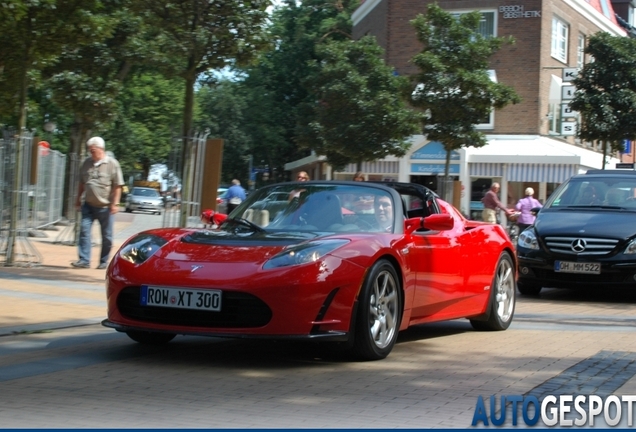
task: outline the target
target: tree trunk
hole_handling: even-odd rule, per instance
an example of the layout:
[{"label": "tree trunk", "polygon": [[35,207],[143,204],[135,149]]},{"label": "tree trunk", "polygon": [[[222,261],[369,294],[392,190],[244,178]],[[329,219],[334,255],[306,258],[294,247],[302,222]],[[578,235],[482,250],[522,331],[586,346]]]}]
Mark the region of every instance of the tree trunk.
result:
[{"label": "tree trunk", "polygon": [[602,169],[605,170],[606,161],[608,142],[605,140],[602,141],[603,154]]},{"label": "tree trunk", "polygon": [[190,161],[193,133],[192,129],[193,117],[194,95],[194,87],[196,80],[196,73],[193,67],[186,77],[185,101],[183,123],[181,174],[182,189],[181,193],[182,201],[181,205],[180,226],[184,228],[187,224],[187,220],[190,207],[191,182],[190,179],[191,175],[190,170],[191,161]]},{"label": "tree trunk", "polygon": [[445,168],[443,182],[443,199],[448,202],[452,201],[451,200],[449,182],[450,184],[450,163],[452,150],[445,147],[446,151]]}]

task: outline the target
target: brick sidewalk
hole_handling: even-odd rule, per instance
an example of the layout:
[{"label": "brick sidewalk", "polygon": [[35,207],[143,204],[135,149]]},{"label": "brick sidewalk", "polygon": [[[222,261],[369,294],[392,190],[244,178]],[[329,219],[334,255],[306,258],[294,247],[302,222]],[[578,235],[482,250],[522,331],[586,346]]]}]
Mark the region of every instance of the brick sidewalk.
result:
[{"label": "brick sidewalk", "polygon": [[[96,222],[93,227],[92,239],[93,243],[91,268],[81,269],[72,267],[70,263],[78,259],[77,246],[66,244],[58,239],[59,231],[43,231],[46,236],[30,238],[29,243],[42,257],[42,263],[33,265],[23,265],[16,258],[16,266],[0,267],[0,301],[3,306],[0,310],[0,335],[74,326],[99,322],[106,317],[106,304],[104,286],[105,270],[96,269],[101,246],[99,232],[99,226]],[[115,234],[112,256],[126,239],[116,234],[126,232],[133,220],[133,215],[123,214],[117,218],[114,228]]]}]

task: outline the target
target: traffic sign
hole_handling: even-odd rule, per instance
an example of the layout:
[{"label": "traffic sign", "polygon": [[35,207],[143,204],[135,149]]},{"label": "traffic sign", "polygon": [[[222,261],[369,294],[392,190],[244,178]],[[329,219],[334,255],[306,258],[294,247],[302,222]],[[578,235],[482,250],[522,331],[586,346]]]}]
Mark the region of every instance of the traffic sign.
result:
[{"label": "traffic sign", "polygon": [[615,169],[634,169],[634,163],[616,163]]}]

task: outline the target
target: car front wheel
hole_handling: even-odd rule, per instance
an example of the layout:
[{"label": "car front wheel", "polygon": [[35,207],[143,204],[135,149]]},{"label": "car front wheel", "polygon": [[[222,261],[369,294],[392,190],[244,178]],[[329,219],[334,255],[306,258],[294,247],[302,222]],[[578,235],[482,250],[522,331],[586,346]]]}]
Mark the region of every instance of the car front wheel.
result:
[{"label": "car front wheel", "polygon": [[514,313],[516,299],[515,280],[515,271],[513,261],[509,253],[503,252],[500,257],[497,265],[490,291],[488,316],[483,320],[476,319],[470,320],[471,325],[477,330],[495,331],[507,329],[511,324]]},{"label": "car front wheel", "polygon": [[400,285],[398,277],[393,265],[386,260],[378,260],[369,271],[363,285],[359,299],[359,309],[357,314],[353,350],[354,355],[365,360],[377,360],[385,358],[391,351],[397,339],[402,312],[402,302]]},{"label": "car front wheel", "polygon": [[167,333],[150,332],[142,331],[136,331],[130,330],[125,333],[133,340],[137,342],[142,344],[153,345],[162,345],[167,343],[171,341],[176,336],[175,334]]}]

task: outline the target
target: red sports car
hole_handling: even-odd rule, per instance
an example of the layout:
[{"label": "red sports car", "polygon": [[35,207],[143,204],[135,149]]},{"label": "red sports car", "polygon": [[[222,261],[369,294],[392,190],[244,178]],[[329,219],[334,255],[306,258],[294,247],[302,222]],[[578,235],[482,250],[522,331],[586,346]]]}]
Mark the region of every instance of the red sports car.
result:
[{"label": "red sports car", "polygon": [[382,359],[391,352],[400,330],[422,323],[467,317],[476,330],[505,330],[512,321],[515,305],[516,273],[515,249],[502,227],[469,220],[430,190],[418,184],[394,183],[314,181],[275,184],[254,192],[215,229],[168,228],[145,231],[130,238],[116,254],[107,272],[108,319],[102,323],[124,333],[140,343],[166,343],[179,334],[233,337],[306,339],[339,342],[360,359]]}]

